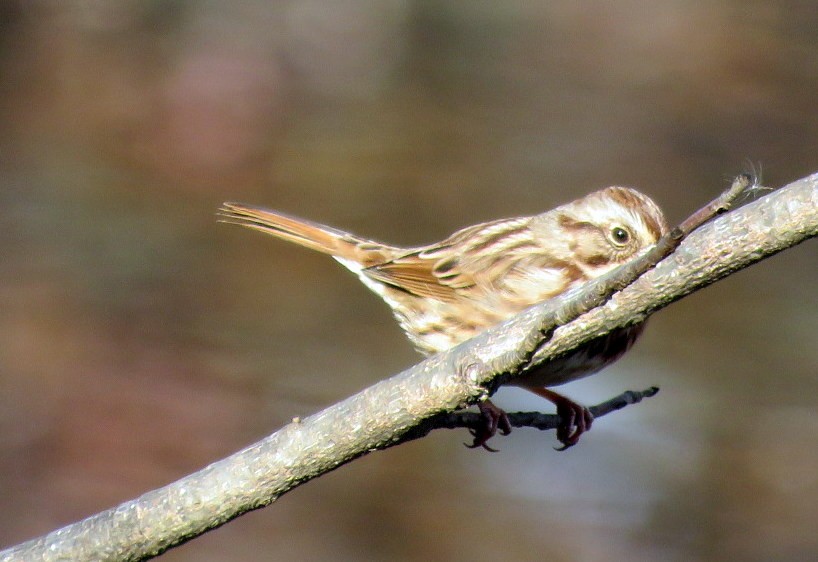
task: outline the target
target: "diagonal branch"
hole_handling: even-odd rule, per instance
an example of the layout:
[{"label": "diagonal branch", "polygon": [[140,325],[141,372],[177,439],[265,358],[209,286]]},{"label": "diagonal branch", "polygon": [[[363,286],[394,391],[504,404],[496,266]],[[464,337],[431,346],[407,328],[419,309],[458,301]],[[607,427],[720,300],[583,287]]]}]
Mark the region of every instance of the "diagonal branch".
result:
[{"label": "diagonal branch", "polygon": [[[530,366],[559,356],[616,328],[643,321],[648,315],[689,294],[762,259],[818,235],[818,174],[798,181],[767,196],[719,218],[692,233],[673,254],[609,299],[599,285],[591,284],[566,299],[537,306],[451,350],[431,358],[303,420],[296,420],[263,440],[196,473],[136,499],[0,553],[0,561],[25,560],[144,560],[247,512],[264,506],[297,486],[369,452],[390,447],[410,435],[413,430],[435,416],[452,411],[483,398],[501,382]],[[583,299],[606,304],[582,307]]]}]

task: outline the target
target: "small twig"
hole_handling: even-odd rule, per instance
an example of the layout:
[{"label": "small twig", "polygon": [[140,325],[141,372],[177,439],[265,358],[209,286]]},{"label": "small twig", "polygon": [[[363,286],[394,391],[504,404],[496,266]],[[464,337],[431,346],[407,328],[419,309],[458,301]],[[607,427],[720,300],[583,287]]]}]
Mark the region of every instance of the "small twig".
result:
[{"label": "small twig", "polygon": [[[406,434],[400,442],[414,440],[425,436],[435,429],[477,429],[486,422],[478,412],[460,411],[451,413],[445,413],[431,418],[411,432]],[[598,418],[656,395],[659,391],[659,387],[651,387],[642,391],[626,391],[619,395],[589,408],[594,418]],[[507,414],[511,426],[517,428],[527,427],[542,430],[549,430],[556,429],[560,423],[560,416],[556,414],[550,414],[539,412],[516,412]]]}]

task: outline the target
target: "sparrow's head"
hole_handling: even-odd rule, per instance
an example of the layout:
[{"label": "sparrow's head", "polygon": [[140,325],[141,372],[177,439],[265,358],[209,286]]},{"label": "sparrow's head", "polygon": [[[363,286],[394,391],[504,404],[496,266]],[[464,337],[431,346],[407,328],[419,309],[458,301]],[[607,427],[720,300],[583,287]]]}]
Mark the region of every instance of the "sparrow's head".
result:
[{"label": "sparrow's head", "polygon": [[594,192],[580,199],[557,208],[551,218],[560,233],[560,238],[566,250],[585,273],[592,277],[603,273],[633,258],[658,241],[668,230],[667,222],[658,206],[648,197],[634,189],[614,186]]}]

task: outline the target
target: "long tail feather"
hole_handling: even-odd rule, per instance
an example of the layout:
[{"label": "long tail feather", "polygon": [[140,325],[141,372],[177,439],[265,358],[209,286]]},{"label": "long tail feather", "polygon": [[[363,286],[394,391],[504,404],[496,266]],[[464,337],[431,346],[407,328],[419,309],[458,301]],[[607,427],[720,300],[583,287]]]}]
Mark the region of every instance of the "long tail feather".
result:
[{"label": "long tail feather", "polygon": [[225,202],[219,210],[218,215],[221,222],[245,226],[332,256],[352,261],[366,267],[387,261],[396,255],[401,250],[374,241],[361,238],[337,229],[260,207],[232,202]]}]

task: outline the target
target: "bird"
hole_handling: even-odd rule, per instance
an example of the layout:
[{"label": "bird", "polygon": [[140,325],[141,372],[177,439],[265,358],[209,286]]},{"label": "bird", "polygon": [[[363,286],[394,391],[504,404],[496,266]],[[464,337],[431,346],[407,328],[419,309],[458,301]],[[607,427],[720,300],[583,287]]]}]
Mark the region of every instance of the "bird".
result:
[{"label": "bird", "polygon": [[[440,242],[410,248],[391,245],[263,207],[226,201],[219,210],[220,221],[238,224],[331,256],[386,302],[414,347],[426,356],[444,351],[534,305],[566,293],[642,254],[668,232],[668,224],[660,208],[648,196],[630,187],[610,186],[540,214],[495,220],[461,228]],[[556,435],[563,449],[573,446],[594,421],[589,409],[550,388],[597,372],[626,353],[644,331],[644,322],[615,330],[593,340],[566,355],[537,366],[508,382],[526,389],[554,403],[561,420]],[[472,431],[475,440],[470,446],[494,450],[485,443],[498,432],[506,434],[512,430],[506,413],[487,399],[478,403],[486,427]]]}]

